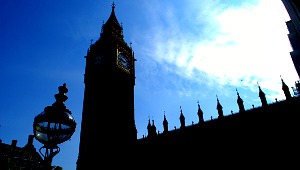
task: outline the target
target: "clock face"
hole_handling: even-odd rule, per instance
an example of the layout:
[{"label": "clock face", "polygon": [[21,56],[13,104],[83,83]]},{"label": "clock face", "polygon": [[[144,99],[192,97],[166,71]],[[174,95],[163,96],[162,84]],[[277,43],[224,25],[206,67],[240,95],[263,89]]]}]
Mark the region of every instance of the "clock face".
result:
[{"label": "clock face", "polygon": [[118,55],[117,62],[119,66],[120,66],[127,71],[131,70],[130,69],[130,62],[126,55],[123,53],[119,53]]},{"label": "clock face", "polygon": [[100,56],[96,56],[94,59],[94,64],[99,65],[102,61],[102,55],[98,55]]}]

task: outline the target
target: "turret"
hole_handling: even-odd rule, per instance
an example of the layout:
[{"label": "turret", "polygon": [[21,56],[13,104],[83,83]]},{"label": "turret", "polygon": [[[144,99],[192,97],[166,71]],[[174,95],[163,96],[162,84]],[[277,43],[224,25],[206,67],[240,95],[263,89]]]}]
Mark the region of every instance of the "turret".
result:
[{"label": "turret", "polygon": [[156,126],[154,124],[154,120],[152,120],[152,124],[151,125],[150,120],[149,118],[147,127],[148,131],[148,137],[151,138],[156,135],[157,135],[156,130]]},{"label": "turret", "polygon": [[181,127],[179,128],[184,128],[185,126],[185,118],[182,112],[182,109],[180,105],[180,119]]},{"label": "turret", "polygon": [[203,113],[202,109],[200,108],[199,101],[197,102],[198,104],[198,111],[197,112],[199,120],[199,124],[203,123],[204,122]]},{"label": "turret", "polygon": [[239,106],[239,111],[240,113],[245,112],[245,110],[244,106],[243,101],[240,96],[236,88],[237,96],[238,96],[237,100],[238,108]]},{"label": "turret", "polygon": [[263,107],[267,106],[268,105],[265,94],[261,89],[261,88],[258,83],[257,83],[259,90],[259,96],[261,100],[262,106]]},{"label": "turret", "polygon": [[288,100],[292,98],[291,94],[289,90],[289,88],[285,83],[281,77],[282,87],[282,89],[285,95],[286,99],[287,100]]},{"label": "turret", "polygon": [[164,129],[163,133],[169,132],[168,131],[168,122],[166,118],[165,112],[164,111],[164,116],[163,125]]},{"label": "turret", "polygon": [[223,113],[222,106],[219,101],[218,97],[216,95],[217,99],[217,106],[218,114],[218,118],[223,118],[224,117]]}]

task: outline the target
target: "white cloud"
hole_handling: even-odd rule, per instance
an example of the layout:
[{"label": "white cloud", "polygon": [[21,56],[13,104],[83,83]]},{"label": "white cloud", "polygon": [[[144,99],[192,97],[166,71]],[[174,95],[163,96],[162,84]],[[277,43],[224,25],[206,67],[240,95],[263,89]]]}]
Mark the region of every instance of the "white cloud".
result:
[{"label": "white cloud", "polygon": [[[170,65],[175,65],[173,72],[177,72],[181,76],[198,81],[206,81],[201,83],[241,86],[249,86],[248,88],[257,90],[257,81],[263,88],[276,92],[280,83],[280,74],[289,86],[295,85],[292,83],[298,78],[291,60],[289,53],[291,49],[287,35],[288,33],[285,23],[289,18],[281,1],[262,0],[255,4],[246,3],[239,6],[225,6],[214,4],[220,1],[210,1],[207,6],[200,8],[204,11],[214,11],[207,15],[198,11],[198,15],[194,17],[194,22],[184,23],[182,18],[190,18],[190,14],[197,14],[197,9],[195,6],[184,13],[179,13],[170,6],[164,8],[165,13],[162,19],[155,21],[152,37],[149,37],[151,48],[148,52],[149,57],[153,57],[156,61]],[[209,75],[204,79],[199,78],[199,72]],[[194,31],[197,26],[199,31]],[[156,19],[158,14],[154,14]],[[206,78],[211,78],[209,81]]]}]

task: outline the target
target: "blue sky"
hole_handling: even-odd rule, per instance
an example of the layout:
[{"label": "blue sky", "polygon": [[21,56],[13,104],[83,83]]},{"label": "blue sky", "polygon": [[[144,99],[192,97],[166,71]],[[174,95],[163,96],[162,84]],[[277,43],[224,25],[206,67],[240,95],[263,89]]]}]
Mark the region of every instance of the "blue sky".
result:
[{"label": "blue sky", "polygon": [[[147,124],[149,118],[154,120],[158,131],[162,131],[163,114],[167,117],[170,130],[180,126],[179,119],[181,106],[187,125],[198,122],[197,111],[197,104],[198,100],[206,120],[217,117],[217,95],[225,115],[238,112],[236,88],[244,101],[245,109],[261,106],[258,94],[257,82],[266,94],[268,103],[284,99],[284,95],[281,89],[281,76],[289,87],[293,87],[295,81],[299,79],[292,62],[289,52],[292,50],[287,36],[288,32],[285,24],[289,17],[281,1],[267,0],[187,0],[183,1],[177,0],[133,0],[127,1],[115,0],[116,7],[115,12],[119,22],[123,24],[125,41],[132,44],[136,59],[135,112],[135,119],[139,138],[147,134]],[[48,1],[44,0],[18,1],[13,0],[0,2],[0,52],[1,56],[0,69],[1,82],[0,87],[1,104],[0,109],[0,138],[5,143],[10,143],[14,139],[18,140],[17,146],[23,146],[27,143],[28,135],[33,133],[32,125],[34,117],[55,101],[54,94],[58,93],[58,86],[66,83],[70,91],[66,94],[69,98],[65,103],[67,107],[71,111],[77,123],[76,131],[70,140],[60,145],[61,149],[60,153],[53,158],[53,165],[59,165],[68,170],[75,170],[78,151],[84,86],[83,79],[85,64],[85,56],[92,38],[95,42],[99,37],[102,24],[107,20],[111,12],[112,0],[94,1],[67,0],[63,1],[55,0]],[[35,140],[34,144],[38,150],[42,145]]]}]

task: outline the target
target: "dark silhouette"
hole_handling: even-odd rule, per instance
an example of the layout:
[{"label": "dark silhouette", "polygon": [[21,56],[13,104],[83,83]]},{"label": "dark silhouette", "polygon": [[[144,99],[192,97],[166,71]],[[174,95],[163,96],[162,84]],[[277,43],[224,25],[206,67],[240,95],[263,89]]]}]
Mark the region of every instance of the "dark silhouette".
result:
[{"label": "dark silhouette", "polygon": [[201,110],[200,106],[199,101],[197,102],[198,104],[198,110],[197,114],[199,118],[199,124],[203,123],[204,121],[202,108]]},{"label": "dark silhouette", "polygon": [[300,1],[298,0],[282,0],[283,3],[291,19],[292,20],[287,21],[286,23],[288,31],[289,32],[288,37],[290,41],[291,46],[293,50],[294,51],[290,52],[291,58],[292,60],[297,73],[300,79],[300,9]]},{"label": "dark silhouette", "polygon": [[18,147],[17,144],[17,140],[12,140],[12,144],[7,144],[0,142],[0,169],[7,170],[11,169],[38,170],[42,169],[43,164],[43,160],[39,153],[36,150],[36,149],[33,144],[34,135],[28,135],[28,140],[27,144],[23,147]]},{"label": "dark silhouette", "polygon": [[[100,37],[97,41],[90,45],[86,57],[86,66],[84,79],[85,87],[83,107],[79,153],[77,164],[77,169],[80,170],[98,166],[101,159],[101,165],[109,165],[112,169],[115,165],[105,164],[111,160],[118,161],[128,157],[124,154],[131,153],[130,158],[127,162],[126,166],[133,167],[136,162],[143,162],[149,166],[158,162],[160,167],[168,165],[169,170],[174,164],[176,169],[180,165],[187,165],[200,154],[202,155],[215,154],[214,160],[218,155],[221,160],[222,154],[227,153],[240,158],[254,153],[258,157],[263,153],[270,157],[274,156],[265,151],[269,149],[265,145],[271,143],[279,149],[286,147],[291,147],[295,135],[287,135],[286,131],[295,134],[296,121],[292,117],[299,114],[297,112],[300,101],[299,97],[289,97],[287,91],[286,86],[283,86],[283,90],[288,100],[279,101],[275,103],[267,103],[266,96],[258,84],[259,93],[258,94],[262,105],[245,111],[243,102],[237,90],[237,102],[239,109],[238,114],[232,114],[224,115],[222,106],[217,96],[217,106],[218,118],[204,121],[203,114],[198,101],[198,111],[199,123],[190,125],[186,125],[181,106],[179,120],[180,124],[180,128],[169,129],[165,112],[162,122],[164,128],[163,133],[157,133],[154,121],[149,118],[147,128],[149,132],[140,139],[137,139],[137,132],[135,127],[134,112],[135,59],[131,44],[129,47],[124,40],[123,28],[119,23],[115,14],[115,5],[113,2],[111,14],[108,19],[102,26]],[[117,63],[119,53],[127,54],[125,56],[129,66],[125,69]],[[95,63],[95,58],[102,55],[101,64]],[[204,164],[207,159],[203,159],[196,160]],[[172,158],[172,163],[166,161],[166,158]],[[285,139],[285,142],[279,143],[279,139]],[[90,153],[91,151],[99,154],[99,156]],[[257,163],[253,160],[250,164]],[[175,151],[181,154],[174,154]],[[106,150],[107,146],[111,149]],[[100,155],[105,155],[104,158]]]}]

